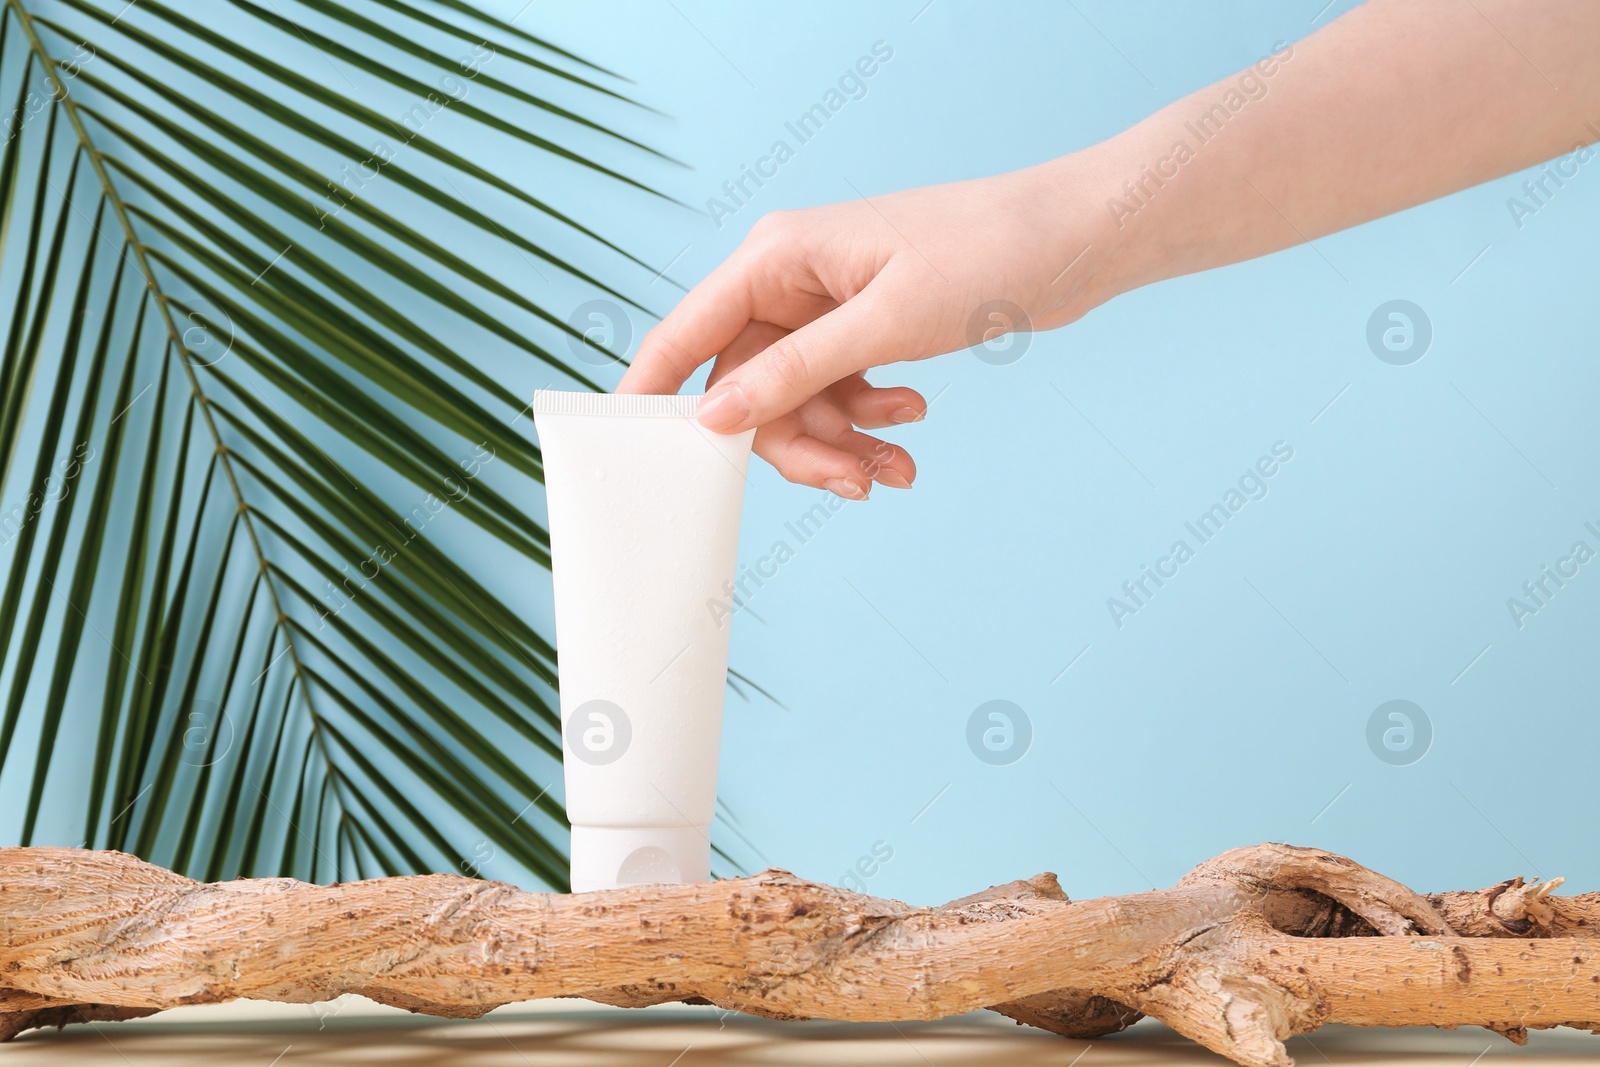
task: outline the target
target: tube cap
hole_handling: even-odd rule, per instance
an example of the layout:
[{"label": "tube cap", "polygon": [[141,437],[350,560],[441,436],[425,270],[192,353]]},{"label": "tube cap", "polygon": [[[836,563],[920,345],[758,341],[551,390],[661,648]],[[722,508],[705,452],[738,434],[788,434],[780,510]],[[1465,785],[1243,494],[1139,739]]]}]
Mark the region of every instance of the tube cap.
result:
[{"label": "tube cap", "polygon": [[645,884],[699,882],[709,881],[709,827],[610,827],[573,825],[571,835],[570,858],[570,880],[573,893],[577,893]]}]

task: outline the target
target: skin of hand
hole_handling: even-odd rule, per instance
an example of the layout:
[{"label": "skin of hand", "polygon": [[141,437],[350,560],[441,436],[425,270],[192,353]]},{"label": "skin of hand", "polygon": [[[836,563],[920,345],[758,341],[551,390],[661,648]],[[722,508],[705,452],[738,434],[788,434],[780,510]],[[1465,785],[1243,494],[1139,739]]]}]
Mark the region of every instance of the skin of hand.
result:
[{"label": "skin of hand", "polygon": [[702,424],[724,433],[759,426],[754,449],[793,481],[864,499],[873,482],[907,489],[916,471],[906,450],[859,431],[921,420],[927,405],[913,389],[870,387],[863,371],[890,362],[926,357],[968,346],[970,312],[984,301],[1002,299],[1025,308],[1059,303],[1050,324],[1061,325],[1077,315],[1067,278],[1053,295],[1050,282],[1067,263],[1056,255],[1067,238],[1041,240],[1038,205],[1053,201],[1046,171],[1032,170],[762,217],[736,252],[705,279],[647,336],[619,392],[672,392],[714,352],[713,387],[698,411]]},{"label": "skin of hand", "polygon": [[[1600,139],[1600,4],[1592,0],[1371,0],[1298,43],[1281,46],[1245,71],[1183,98],[1106,142],[1023,171],[763,217],[742,244],[647,335],[618,392],[672,393],[703,363],[715,359],[699,420],[720,433],[757,427],[755,451],[793,481],[863,500],[874,483],[908,489],[916,466],[906,450],[861,431],[921,420],[927,403],[911,389],[874,387],[864,377],[868,368],[963,349],[988,338],[990,329],[1048,329],[1068,324],[1117,294],[1157,280],[1259,256],[1491,179]],[[983,314],[998,301],[1022,309],[1015,322]],[[1220,114],[1210,137],[1197,137],[1195,120]]]}]

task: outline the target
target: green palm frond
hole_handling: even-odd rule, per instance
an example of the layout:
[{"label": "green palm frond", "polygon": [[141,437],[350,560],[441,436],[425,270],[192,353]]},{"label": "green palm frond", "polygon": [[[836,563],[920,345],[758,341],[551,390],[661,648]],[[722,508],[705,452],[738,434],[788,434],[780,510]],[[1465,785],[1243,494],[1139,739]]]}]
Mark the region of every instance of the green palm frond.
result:
[{"label": "green palm frond", "polygon": [[[649,278],[655,271],[537,189],[541,173],[660,197],[627,171],[672,161],[584,112],[649,114],[610,72],[458,0],[217,0],[181,11],[158,0],[0,0],[0,107],[8,120],[0,176],[0,796],[20,798],[17,813],[0,812],[0,833],[131,851],[202,879],[277,873],[315,880],[504,864],[564,889],[563,810],[547,789],[561,770],[553,646],[527,608],[543,597],[483,578],[517,565],[548,568],[548,535],[530,511],[543,473],[524,408],[534,383],[596,388],[571,359],[564,310],[491,265],[508,253],[557,292],[598,292],[640,308],[599,274]],[[464,130],[517,160],[516,181],[458,145]],[[321,57],[312,74],[272,59],[289,46]]]}]

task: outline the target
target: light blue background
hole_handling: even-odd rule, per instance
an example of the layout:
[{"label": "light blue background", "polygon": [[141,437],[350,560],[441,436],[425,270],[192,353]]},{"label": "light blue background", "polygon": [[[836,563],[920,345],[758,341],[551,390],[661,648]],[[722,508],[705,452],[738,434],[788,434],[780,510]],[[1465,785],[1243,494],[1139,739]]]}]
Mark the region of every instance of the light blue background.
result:
[{"label": "light blue background", "polygon": [[[1600,562],[1590,564],[1519,630],[1505,603],[1580,538],[1600,550],[1600,487],[1592,310],[1600,215],[1600,164],[1589,164],[1519,229],[1505,205],[1527,176],[1520,174],[1274,257],[1130,293],[1063,331],[1035,336],[1020,362],[994,367],[965,352],[876,374],[936,396],[928,422],[894,434],[919,460],[916,489],[842,507],[735,619],[732,664],[782,701],[729,699],[720,790],[735,820],[720,839],[739,859],[837,883],[862,856],[894,854],[863,883],[873,892],[928,903],[1047,869],[1076,897],[1149,889],[1223,849],[1273,839],[1336,849],[1422,889],[1477,887],[1514,875],[1566,875],[1577,889],[1600,889],[1592,789]],[[881,40],[894,58],[722,228],[704,214],[618,187],[446,115],[428,133],[534,190],[668,273],[657,279],[569,234],[543,236],[660,312],[729,253],[761,213],[1012,169],[1088,145],[1334,18],[1348,3],[961,3],[951,0],[733,6],[693,0],[587,4],[484,0],[485,6],[637,80],[630,91],[671,118],[549,87],[552,94],[686,162],[686,170],[563,128],[560,139],[701,209]],[[1121,630],[1105,604],[1280,439],[1295,453],[1254,500]],[[549,576],[448,517],[434,535],[548,633]],[[746,502],[742,556],[753,563],[822,497],[756,466]],[[1377,360],[1364,339],[1373,309],[1399,297],[1424,307],[1435,334],[1425,358],[1404,368]],[[1389,699],[1414,700],[1432,721],[1432,747],[1418,763],[1392,767],[1368,750],[1367,718]],[[966,747],[968,716],[995,698],[1016,702],[1032,722],[1032,747],[1012,765],[986,765]],[[595,295],[507,248],[471,247],[476,261],[559,313]],[[414,101],[276,37],[286,63],[371,90],[384,114],[402,114]],[[477,330],[459,340],[521,395],[554,383]],[[377,185],[367,195],[448,238],[461,229]],[[474,200],[523,224],[529,213],[473,185]],[[451,824],[465,857],[481,835]],[[77,825],[63,816],[54,838],[74,844]],[[318,442],[344,461],[349,448],[328,434]],[[344,162],[311,153],[330,176]]]},{"label": "light blue background", "polygon": [[[1481,886],[1521,873],[1600,888],[1592,791],[1600,566],[1590,565],[1519,631],[1505,602],[1578,539],[1600,514],[1592,309],[1600,179],[1590,164],[1519,230],[1505,204],[1527,175],[1512,176],[1300,249],[1128,294],[1065,330],[1037,336],[1019,363],[991,367],[967,352],[874,375],[937,395],[929,420],[896,436],[920,461],[916,488],[845,507],[759,591],[734,628],[733,663],[773,691],[786,707],[730,700],[721,793],[764,858],[806,876],[837,881],[879,841],[894,854],[868,882],[872,892],[929,902],[1049,868],[1075,897],[1165,886],[1212,853],[1269,838],[1339,850],[1423,889]],[[648,137],[695,169],[663,175],[670,192],[698,207],[757,157],[879,39],[895,57],[722,228],[694,214],[620,197],[614,233],[686,285],[713,269],[763,212],[999,172],[1088,145],[1339,14],[1309,3],[842,3],[734,7],[691,0],[645,0],[621,5],[536,5],[522,18],[638,80],[637,95],[675,117]],[[1270,485],[1119,631],[1104,604],[1279,439],[1295,452]],[[742,557],[753,563],[819,496],[760,468],[746,501]],[[1393,297],[1422,305],[1436,333],[1425,359],[1403,368],[1379,361],[1364,342],[1368,315]],[[982,764],[965,745],[967,716],[991,698],[1017,702],[1033,723],[1032,750],[1008,767]],[[1394,698],[1417,702],[1433,723],[1432,750],[1408,767],[1381,763],[1365,741],[1368,715]],[[664,308],[677,295],[663,281],[644,291]]]}]

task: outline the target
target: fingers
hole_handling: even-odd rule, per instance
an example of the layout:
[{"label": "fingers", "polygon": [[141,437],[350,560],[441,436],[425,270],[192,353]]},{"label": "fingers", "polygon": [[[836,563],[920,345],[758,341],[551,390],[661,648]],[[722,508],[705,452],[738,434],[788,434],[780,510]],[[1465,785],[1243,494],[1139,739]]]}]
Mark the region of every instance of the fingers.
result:
[{"label": "fingers", "polygon": [[[918,392],[905,388],[875,388],[859,373],[835,383],[791,412],[759,428],[753,450],[790,481],[829,491],[847,499],[860,500],[867,498],[874,482],[899,489],[909,488],[916,475],[915,463],[903,449],[856,430],[918,420],[925,414],[926,404]],[[770,322],[751,320],[740,329],[736,337],[722,345],[709,379],[715,384],[790,332]]]},{"label": "fingers", "polygon": [[785,417],[757,430],[754,446],[755,452],[774,466],[787,479],[796,483],[826,490],[846,499],[865,500],[873,482],[861,469],[861,458],[856,453],[821,440],[805,432],[798,418]]},{"label": "fingers", "polygon": [[861,433],[852,431],[836,444],[854,451],[858,459],[858,469],[864,477],[895,489],[910,489],[916,474],[916,466],[908,452],[892,443]]},{"label": "fingers", "polygon": [[825,441],[801,429],[798,420],[790,416],[774,421],[757,432],[755,451],[771,463],[790,481],[826,490],[846,499],[866,500],[874,482],[897,489],[910,489],[916,474],[915,464],[905,450],[865,434],[852,432],[835,441]]},{"label": "fingers", "polygon": [[827,393],[847,416],[854,425],[863,429],[873,429],[919,421],[926,416],[927,404],[921,394],[911,388],[899,387],[884,388],[871,386],[862,375],[852,375],[830,386]]},{"label": "fingers", "polygon": [[874,482],[898,489],[909,489],[917,473],[914,461],[902,448],[850,428],[849,418],[826,397],[818,397],[758,430],[753,448],[790,481],[825,489],[848,499],[866,499]]},{"label": "fingers", "polygon": [[850,300],[768,345],[764,350],[730,372],[710,390],[696,413],[702,425],[716,432],[733,433],[767,423],[796,409],[799,405],[854,371],[893,361],[907,354],[897,319],[882,302],[881,276]]},{"label": "fingers", "polygon": [[615,390],[619,393],[676,393],[693,372],[738,337],[753,317],[748,258],[737,253],[713,271],[643,338],[639,352]]},{"label": "fingers", "polygon": [[735,338],[720,349],[709,372],[707,388],[711,388],[731,371],[788,333],[786,329],[771,322],[755,319],[748,322]]}]

